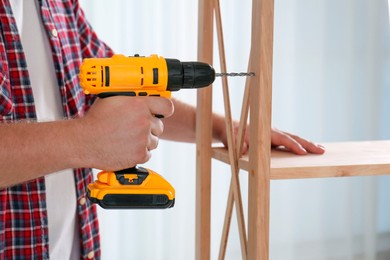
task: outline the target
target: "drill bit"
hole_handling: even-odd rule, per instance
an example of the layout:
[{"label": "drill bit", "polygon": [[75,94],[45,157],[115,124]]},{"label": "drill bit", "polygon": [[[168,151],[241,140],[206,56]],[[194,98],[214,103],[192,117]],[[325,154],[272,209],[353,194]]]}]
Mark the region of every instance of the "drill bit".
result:
[{"label": "drill bit", "polygon": [[237,73],[234,72],[230,73],[216,73],[215,76],[218,77],[243,77],[247,76],[248,77],[255,76],[255,73],[253,72],[243,72]]}]

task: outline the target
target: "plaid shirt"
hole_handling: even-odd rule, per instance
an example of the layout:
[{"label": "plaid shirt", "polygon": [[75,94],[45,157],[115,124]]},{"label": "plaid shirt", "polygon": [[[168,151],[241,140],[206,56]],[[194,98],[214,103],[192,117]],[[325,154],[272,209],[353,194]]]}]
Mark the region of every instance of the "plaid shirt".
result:
[{"label": "plaid shirt", "polygon": [[[56,75],[62,98],[64,116],[68,118],[83,115],[93,101],[92,97],[86,97],[79,86],[78,69],[83,58],[111,56],[113,53],[109,47],[100,41],[86,20],[77,0],[38,0],[41,17],[49,39]],[[39,178],[26,183],[0,190],[0,259],[49,259],[48,238],[48,227],[44,178]],[[25,119],[36,119],[33,96],[23,51],[15,20],[13,16],[9,0],[0,0],[0,122],[7,122]],[[92,180],[91,169],[76,169],[74,172],[78,203],[77,207],[81,245],[81,255],[83,259],[94,258],[100,258],[100,249],[96,209],[85,196],[86,187]]]}]

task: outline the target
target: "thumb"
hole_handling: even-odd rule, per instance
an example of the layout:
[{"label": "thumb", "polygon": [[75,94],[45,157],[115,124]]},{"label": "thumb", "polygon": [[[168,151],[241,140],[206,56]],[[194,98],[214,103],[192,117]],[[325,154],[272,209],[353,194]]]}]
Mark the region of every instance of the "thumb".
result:
[{"label": "thumb", "polygon": [[243,145],[242,146],[241,155],[246,155],[247,154],[249,150],[249,146],[247,142],[244,141]]}]

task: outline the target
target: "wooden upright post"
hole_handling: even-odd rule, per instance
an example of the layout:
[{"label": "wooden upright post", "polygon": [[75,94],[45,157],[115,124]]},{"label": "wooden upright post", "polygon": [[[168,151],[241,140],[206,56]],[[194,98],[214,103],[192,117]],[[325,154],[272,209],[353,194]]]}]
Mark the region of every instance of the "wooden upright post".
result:
[{"label": "wooden upright post", "polygon": [[[196,133],[197,152],[196,171],[196,217],[195,260],[206,260],[210,259],[210,226],[211,188],[211,153],[212,131],[212,91],[210,87],[198,90],[197,100]],[[213,50],[213,21],[214,17],[213,0],[199,0],[198,31],[198,60],[212,64]]]},{"label": "wooden upright post", "polygon": [[250,139],[248,183],[249,187],[248,204],[248,259],[256,259],[267,260],[269,257],[269,233],[270,211],[270,164],[271,132],[272,78],[273,44],[274,0],[253,0],[252,13],[252,32],[250,66],[257,76],[250,78]]}]

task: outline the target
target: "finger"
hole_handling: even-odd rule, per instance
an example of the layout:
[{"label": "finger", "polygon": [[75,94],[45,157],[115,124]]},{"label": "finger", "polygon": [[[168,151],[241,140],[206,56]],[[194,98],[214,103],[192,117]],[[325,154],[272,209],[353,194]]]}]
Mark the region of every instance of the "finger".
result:
[{"label": "finger", "polygon": [[277,131],[273,131],[272,134],[272,145],[277,146],[283,146],[287,149],[298,155],[303,155],[307,154],[307,152],[305,148],[296,140],[286,133]]},{"label": "finger", "polygon": [[249,150],[249,146],[247,142],[245,140],[242,146],[242,155],[246,155],[247,154]]},{"label": "finger", "polygon": [[159,139],[158,137],[154,135],[150,135],[149,141],[147,147],[148,151],[150,151],[156,149],[158,147]]},{"label": "finger", "polygon": [[163,133],[164,129],[164,125],[161,119],[155,117],[151,119],[151,134],[158,137],[159,136]]},{"label": "finger", "polygon": [[322,154],[325,152],[325,148],[322,145],[316,144],[310,141],[304,139],[298,136],[293,135],[289,135],[298,142],[307,152],[315,154]]},{"label": "finger", "polygon": [[135,163],[137,164],[141,164],[145,163],[149,161],[152,155],[151,154],[150,150],[147,148],[145,152],[145,156],[137,162]]},{"label": "finger", "polygon": [[174,109],[172,101],[170,99],[158,97],[144,97],[148,99],[148,105],[150,110],[153,115],[157,115],[161,118],[165,118],[171,116],[173,113]]},{"label": "finger", "polygon": [[243,150],[243,154],[247,154],[249,152],[250,136],[249,130],[249,126],[246,126],[244,137]]}]

